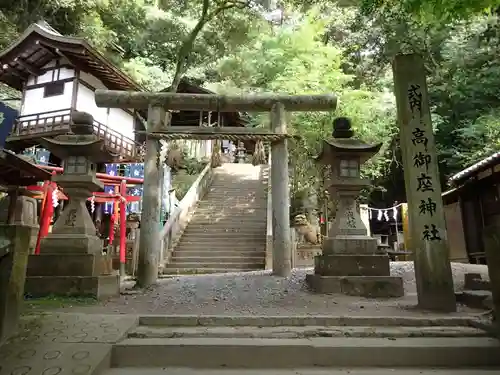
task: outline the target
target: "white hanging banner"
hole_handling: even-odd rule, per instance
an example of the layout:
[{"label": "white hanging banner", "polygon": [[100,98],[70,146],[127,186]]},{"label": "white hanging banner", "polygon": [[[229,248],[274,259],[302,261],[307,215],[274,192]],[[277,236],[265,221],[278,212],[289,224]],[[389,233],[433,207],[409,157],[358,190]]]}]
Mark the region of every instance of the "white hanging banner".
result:
[{"label": "white hanging banner", "polygon": [[389,217],[387,211],[388,210],[384,210],[383,212],[383,216],[386,221],[389,221]]}]

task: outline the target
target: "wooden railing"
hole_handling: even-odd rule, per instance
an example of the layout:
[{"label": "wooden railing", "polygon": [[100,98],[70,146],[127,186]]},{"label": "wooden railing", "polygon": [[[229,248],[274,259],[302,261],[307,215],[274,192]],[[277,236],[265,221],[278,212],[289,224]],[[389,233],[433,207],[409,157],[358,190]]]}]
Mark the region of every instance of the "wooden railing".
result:
[{"label": "wooden railing", "polygon": [[64,131],[68,129],[71,121],[71,108],[66,109],[57,110],[40,113],[21,116],[18,118],[11,133],[11,136],[20,136],[37,135],[41,133],[55,132],[58,131]]},{"label": "wooden railing", "polygon": [[135,159],[139,144],[131,139],[99,122],[94,120],[93,124],[94,132],[97,136],[105,140],[105,144],[108,149],[112,150],[118,154],[123,156],[126,160],[131,160]]},{"label": "wooden railing", "polygon": [[[63,134],[71,131],[72,115],[72,109],[61,109],[63,110],[51,111],[29,115],[20,116],[16,122],[10,136],[19,139],[25,137],[30,138],[41,137],[58,134]],[[135,141],[112,129],[98,121],[94,120],[93,124],[94,132],[96,135],[105,141],[105,145],[113,152],[122,156],[127,160],[135,160],[139,146]]]},{"label": "wooden railing", "polygon": [[161,251],[160,256],[160,269],[170,262],[172,252],[190,220],[196,206],[200,199],[205,195],[212,183],[213,179],[213,170],[210,163],[208,163],[178,205],[173,211],[160,233],[161,242],[160,247]]}]

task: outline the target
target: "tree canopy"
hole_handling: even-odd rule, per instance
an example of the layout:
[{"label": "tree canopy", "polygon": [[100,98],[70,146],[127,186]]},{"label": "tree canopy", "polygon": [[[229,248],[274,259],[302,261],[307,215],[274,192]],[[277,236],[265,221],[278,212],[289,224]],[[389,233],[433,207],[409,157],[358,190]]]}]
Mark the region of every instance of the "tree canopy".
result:
[{"label": "tree canopy", "polygon": [[[443,181],[452,174],[500,149],[500,31],[498,9],[500,0],[401,0],[320,1],[165,0],[6,0],[0,6],[0,48],[4,48],[31,23],[43,19],[63,34],[83,36],[118,66],[149,90],[168,88],[182,77],[220,93],[249,92],[314,93],[335,92],[340,99],[337,113],[303,113],[290,115],[291,130],[303,137],[291,146],[292,179],[294,198],[311,189],[322,191],[321,180],[311,159],[319,152],[322,138],[331,135],[333,118],[340,115],[352,118],[357,136],[368,142],[382,142],[384,146],[381,153],[364,168],[363,173],[375,182],[366,197],[376,204],[389,205],[395,200],[404,200],[395,107],[392,84],[391,60],[398,53],[417,52],[424,57],[428,74],[431,105]],[[256,125],[267,126],[267,117],[252,116]],[[15,94],[3,87],[0,91],[0,101]]]}]

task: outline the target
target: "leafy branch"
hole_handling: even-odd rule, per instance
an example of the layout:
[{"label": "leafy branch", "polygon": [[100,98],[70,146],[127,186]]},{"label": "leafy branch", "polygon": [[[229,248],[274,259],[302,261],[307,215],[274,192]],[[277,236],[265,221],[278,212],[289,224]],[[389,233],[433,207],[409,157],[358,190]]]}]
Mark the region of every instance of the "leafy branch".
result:
[{"label": "leafy branch", "polygon": [[174,76],[170,88],[170,92],[176,92],[182,78],[189,66],[189,58],[194,46],[196,39],[205,26],[213,20],[220,14],[227,10],[235,8],[243,9],[250,6],[250,1],[227,0],[219,1],[217,0],[213,1],[215,8],[210,11],[211,4],[211,0],[203,0],[202,10],[198,21],[189,34],[182,43],[179,49]]}]

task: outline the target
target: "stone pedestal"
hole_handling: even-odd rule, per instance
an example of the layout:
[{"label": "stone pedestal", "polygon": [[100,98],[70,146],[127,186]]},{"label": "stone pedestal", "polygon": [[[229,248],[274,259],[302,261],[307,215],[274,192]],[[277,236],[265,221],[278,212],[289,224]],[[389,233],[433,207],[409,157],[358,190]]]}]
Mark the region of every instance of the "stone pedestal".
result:
[{"label": "stone pedestal", "polygon": [[0,224],[0,343],[8,337],[15,333],[22,305],[27,263],[29,251],[29,244],[31,233],[33,229],[31,226],[13,225]]},{"label": "stone pedestal", "polygon": [[358,238],[344,237],[339,236],[335,238],[326,238],[323,247],[323,254],[315,257],[314,274],[306,276],[306,281],[311,289],[320,293],[339,293],[367,297],[400,297],[404,295],[402,278],[390,276],[390,261],[388,255],[377,253],[377,242],[374,238],[359,236]]}]

